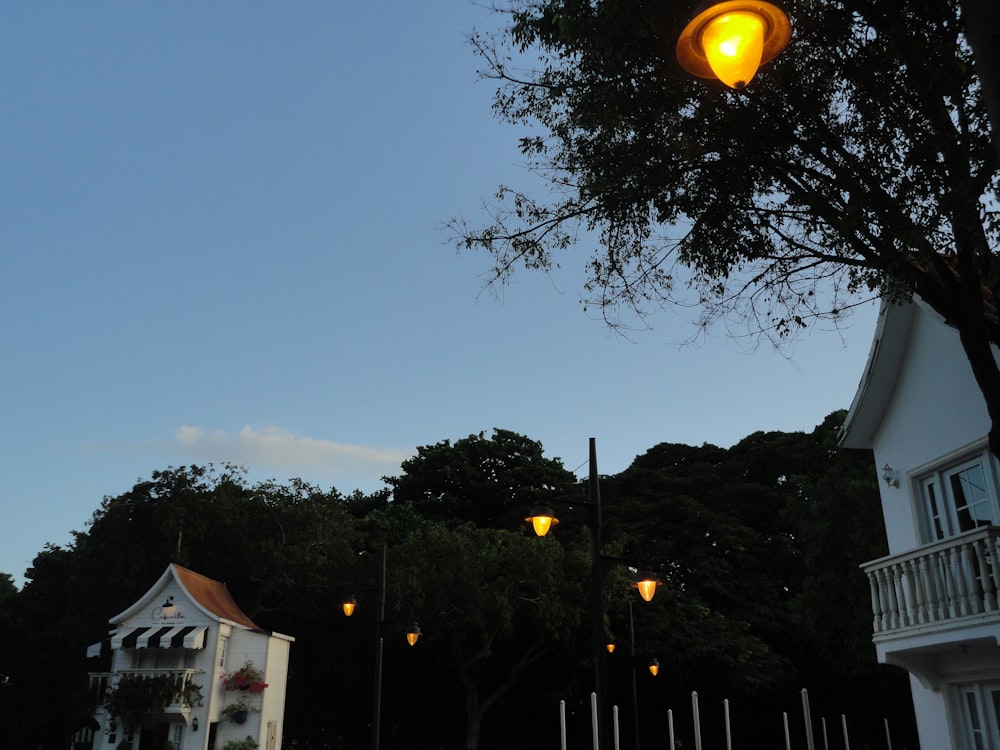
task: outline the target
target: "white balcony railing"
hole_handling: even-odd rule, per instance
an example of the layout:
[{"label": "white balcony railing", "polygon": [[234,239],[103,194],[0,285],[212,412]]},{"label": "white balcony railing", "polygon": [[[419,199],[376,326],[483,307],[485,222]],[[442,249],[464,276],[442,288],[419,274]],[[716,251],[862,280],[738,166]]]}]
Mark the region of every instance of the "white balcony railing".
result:
[{"label": "white balcony railing", "polygon": [[878,559],[861,566],[869,578],[873,615],[873,629],[876,640],[910,629],[948,625],[960,620],[998,612],[998,594],[1000,590],[1000,527],[987,526],[917,548],[908,552]]}]

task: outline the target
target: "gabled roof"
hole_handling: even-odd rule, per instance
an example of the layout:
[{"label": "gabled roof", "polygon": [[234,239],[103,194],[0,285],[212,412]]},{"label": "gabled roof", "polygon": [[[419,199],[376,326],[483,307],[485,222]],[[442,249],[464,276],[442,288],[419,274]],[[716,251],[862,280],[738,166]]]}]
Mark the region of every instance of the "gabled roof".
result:
[{"label": "gabled roof", "polygon": [[225,584],[207,577],[175,564],[169,566],[180,586],[188,593],[189,597],[207,611],[221,618],[244,626],[253,630],[262,630],[251,621],[248,616],[244,614],[233,599]]},{"label": "gabled roof", "polygon": [[109,620],[113,624],[119,624],[141,610],[162,594],[163,590],[172,579],[182,589],[192,603],[206,615],[217,620],[223,620],[251,630],[264,632],[236,604],[224,583],[217,581],[175,564],[169,564],[157,582],[137,601],[124,611]]}]

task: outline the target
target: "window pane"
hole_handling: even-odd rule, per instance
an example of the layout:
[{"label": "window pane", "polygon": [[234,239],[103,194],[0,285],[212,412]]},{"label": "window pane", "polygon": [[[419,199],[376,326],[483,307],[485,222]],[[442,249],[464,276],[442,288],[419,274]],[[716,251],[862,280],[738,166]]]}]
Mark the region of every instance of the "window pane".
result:
[{"label": "window pane", "polygon": [[968,690],[963,692],[966,701],[967,718],[969,723],[968,726],[975,750],[985,750],[985,743],[983,733],[982,724],[976,698],[974,691]]},{"label": "window pane", "polygon": [[946,535],[943,523],[944,523],[934,482],[930,481],[925,484],[925,490],[927,499],[928,509],[932,539],[943,539]]},{"label": "window pane", "polygon": [[965,531],[985,525],[989,525],[992,521],[992,517],[989,500],[987,496],[983,469],[979,463],[962,471],[949,475],[949,481],[958,518],[960,531]]}]

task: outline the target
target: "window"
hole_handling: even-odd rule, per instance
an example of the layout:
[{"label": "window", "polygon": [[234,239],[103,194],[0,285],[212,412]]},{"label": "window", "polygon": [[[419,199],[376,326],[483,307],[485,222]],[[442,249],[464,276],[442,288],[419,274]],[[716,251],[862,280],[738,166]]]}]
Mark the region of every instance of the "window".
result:
[{"label": "window", "polygon": [[923,504],[921,520],[925,541],[934,541],[996,523],[1000,517],[994,489],[993,465],[992,459],[983,453],[959,462],[946,465],[923,475],[919,480]]},{"label": "window", "polygon": [[226,666],[226,658],[229,638],[226,636],[221,636],[219,640],[217,666],[224,669]]},{"label": "window", "polygon": [[959,685],[955,688],[964,745],[972,750],[991,750],[1000,746],[1000,683]]}]

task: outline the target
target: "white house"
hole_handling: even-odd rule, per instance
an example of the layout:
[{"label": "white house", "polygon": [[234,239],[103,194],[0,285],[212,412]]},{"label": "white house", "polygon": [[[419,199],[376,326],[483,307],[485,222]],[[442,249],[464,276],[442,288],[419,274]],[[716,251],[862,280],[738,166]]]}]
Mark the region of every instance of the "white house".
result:
[{"label": "white house", "polygon": [[[103,648],[110,648],[111,672],[90,673],[98,704],[95,719],[99,727],[93,734],[93,750],[128,748],[132,750],[224,750],[228,742],[252,737],[260,750],[280,750],[291,637],[262,630],[239,609],[224,584],[171,563],[159,579],[136,603],[110,619],[111,633]],[[103,644],[95,644],[88,655],[97,655]],[[245,705],[247,713],[237,715],[235,709]],[[250,680],[242,679],[249,671]]]},{"label": "white house", "polygon": [[921,745],[926,750],[1000,748],[1000,527],[1000,468],[986,446],[990,419],[955,330],[919,299],[911,304],[883,304],[866,370],[843,427],[842,447],[872,449],[880,481],[881,500],[890,555],[862,566],[870,581],[873,612],[873,640],[879,661],[908,670]]}]

